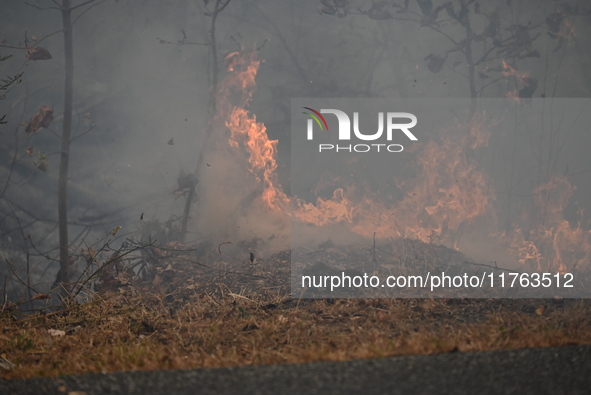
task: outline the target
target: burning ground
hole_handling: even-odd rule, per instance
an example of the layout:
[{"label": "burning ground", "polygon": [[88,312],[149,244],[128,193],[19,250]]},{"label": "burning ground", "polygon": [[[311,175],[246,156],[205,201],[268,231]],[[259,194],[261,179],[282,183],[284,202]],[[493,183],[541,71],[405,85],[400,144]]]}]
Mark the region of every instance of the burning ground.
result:
[{"label": "burning ground", "polygon": [[[266,128],[248,108],[256,88],[256,77],[261,63],[254,52],[228,54],[228,74],[219,88],[217,116],[212,123],[213,136],[205,148],[206,155],[200,181],[199,204],[194,220],[197,233],[213,246],[219,243],[251,243],[251,251],[262,257],[290,249],[296,253],[291,266],[296,274],[317,263],[316,257],[309,257],[306,251],[328,242],[340,249],[350,246],[355,251],[370,243],[389,246],[391,255],[399,258],[405,254],[397,245],[415,241],[440,248],[445,247],[470,256],[485,267],[513,269],[517,272],[571,273],[579,280],[577,297],[585,296],[591,267],[591,233],[585,202],[567,176],[557,171],[564,164],[555,145],[570,150],[569,133],[583,125],[586,103],[553,101],[554,108],[542,100],[529,104],[512,98],[475,102],[458,100],[442,105],[440,100],[400,102],[418,110],[421,127],[417,132],[421,141],[409,146],[408,151],[394,154],[384,153],[375,161],[362,155],[314,157],[315,146],[305,152],[297,145],[301,122],[301,104],[292,104],[292,154],[291,195],[286,194],[277,174],[278,141],[269,139]],[[510,155],[502,144],[509,138],[514,138],[514,149],[539,140],[539,146],[527,148],[522,155],[513,154],[511,166],[497,158]],[[348,263],[363,264],[361,260],[346,254],[337,264],[337,270]],[[433,270],[449,267],[448,259],[434,259]],[[552,119],[560,117],[571,120],[552,128],[546,126]],[[376,261],[368,273],[392,270]],[[368,100],[368,107],[384,104],[376,100]],[[461,270],[464,263],[460,258],[453,269]],[[323,102],[329,99],[307,99],[306,103]],[[411,269],[422,270],[429,267],[410,264]],[[352,101],[336,100],[338,106]],[[390,106],[400,103],[388,100]],[[546,298],[556,295],[548,291]]]}]

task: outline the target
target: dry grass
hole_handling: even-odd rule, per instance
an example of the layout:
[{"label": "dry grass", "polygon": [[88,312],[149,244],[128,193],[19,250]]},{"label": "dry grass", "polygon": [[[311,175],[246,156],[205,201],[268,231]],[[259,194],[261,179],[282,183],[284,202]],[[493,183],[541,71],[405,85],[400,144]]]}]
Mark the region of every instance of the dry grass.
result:
[{"label": "dry grass", "polygon": [[[11,370],[0,369],[0,378],[8,379],[108,371],[218,367],[243,365],[331,361],[413,354],[478,351],[530,347],[541,347],[591,343],[591,302],[578,300],[439,299],[348,299],[294,300],[287,295],[283,286],[279,286],[263,275],[250,275],[272,284],[250,291],[238,277],[211,275],[209,288],[196,286],[206,278],[195,277],[195,265],[190,276],[178,261],[173,272],[165,259],[160,269],[153,267],[151,277],[106,293],[91,303],[70,306],[68,310],[42,315],[25,316],[6,311],[0,315],[0,355],[17,366]],[[51,335],[52,330],[64,331],[64,336]]]},{"label": "dry grass", "polygon": [[[320,300],[298,302],[276,294],[216,297],[195,293],[180,305],[177,301],[167,302],[165,296],[129,289],[122,293],[89,305],[82,305],[62,314],[32,317],[17,321],[6,315],[1,318],[0,350],[4,357],[18,366],[12,371],[3,371],[0,375],[3,379],[123,370],[217,367],[256,364],[291,363],[325,360],[342,360],[410,354],[475,351],[528,347],[538,347],[591,343],[591,304],[581,301],[550,302],[543,311],[538,307],[545,301],[474,300]],[[48,329],[64,330],[65,336],[50,336]]]}]

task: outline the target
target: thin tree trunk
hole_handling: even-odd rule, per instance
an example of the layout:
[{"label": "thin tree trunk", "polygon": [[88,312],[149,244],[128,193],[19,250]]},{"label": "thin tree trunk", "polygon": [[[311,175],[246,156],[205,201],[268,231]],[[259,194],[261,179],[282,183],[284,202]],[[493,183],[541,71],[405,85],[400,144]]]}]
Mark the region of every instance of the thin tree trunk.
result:
[{"label": "thin tree trunk", "polygon": [[474,116],[476,109],[476,97],[477,99],[475,64],[472,52],[473,33],[467,7],[465,0],[460,0],[460,2],[462,9],[459,13],[465,13],[465,26],[466,36],[464,52],[468,67],[468,75],[470,95],[471,100],[469,114],[470,120]]},{"label": "thin tree trunk", "polygon": [[213,76],[210,101],[209,116],[206,132],[205,142],[198,158],[194,175],[191,180],[191,185],[187,193],[186,201],[182,219],[181,237],[181,241],[184,242],[186,238],[188,223],[192,205],[196,196],[195,192],[198,181],[198,175],[202,165],[204,156],[204,152],[208,147],[212,132],[212,121],[216,118],[217,110],[218,78],[219,71],[217,66],[218,62],[218,57],[216,39],[216,23],[218,15],[227,7],[231,0],[226,0],[224,4],[221,0],[216,0],[212,17],[210,32],[210,39],[212,51],[213,65]]},{"label": "thin tree trunk", "polygon": [[61,278],[60,279],[62,284],[69,282],[70,275],[69,270],[70,263],[69,250],[68,227],[67,198],[67,191],[70,148],[72,121],[73,93],[73,75],[74,69],[71,6],[70,0],[63,0],[61,9],[63,24],[65,56],[64,106],[63,129],[61,139],[61,150],[58,187],[58,209],[59,231],[60,271]]}]

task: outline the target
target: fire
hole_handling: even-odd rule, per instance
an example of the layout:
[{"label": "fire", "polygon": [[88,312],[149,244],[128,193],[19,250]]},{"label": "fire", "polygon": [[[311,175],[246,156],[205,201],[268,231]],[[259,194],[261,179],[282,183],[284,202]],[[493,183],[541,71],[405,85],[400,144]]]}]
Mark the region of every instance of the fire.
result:
[{"label": "fire", "polygon": [[257,60],[254,52],[251,53],[251,56],[245,56],[235,52],[228,55],[225,59],[228,71],[231,72],[220,86],[219,91],[220,96],[228,102],[230,101],[230,95],[229,95],[234,88],[239,88],[239,92],[243,94],[245,99],[242,104],[243,107],[249,102],[256,86],[255,79],[261,62]]},{"label": "fire", "polygon": [[248,154],[249,170],[264,187],[261,198],[269,208],[276,210],[281,208],[286,210],[289,200],[276,181],[276,171],[278,166],[276,160],[278,140],[270,140],[267,134],[265,125],[256,121],[256,117],[244,108],[251,99],[256,86],[255,81],[260,63],[252,52],[250,57],[242,56],[237,53],[232,53],[226,57],[229,72],[234,73],[229,75],[222,85],[220,91],[225,103],[229,103],[229,98],[234,88],[238,88],[243,97],[240,104],[232,107],[228,114],[222,113],[223,118],[227,119],[225,124],[231,133],[228,142],[232,148],[238,151],[245,150]]},{"label": "fire", "polygon": [[[313,203],[296,196],[288,197],[279,184],[277,174],[277,140],[270,140],[265,125],[257,121],[256,116],[245,109],[255,89],[255,80],[260,64],[253,52],[249,55],[231,54],[226,58],[229,74],[219,88],[225,107],[219,111],[229,132],[228,143],[236,157],[245,158],[244,166],[258,184],[257,199],[268,212],[318,227],[340,224],[362,237],[397,238],[417,239],[427,243],[441,243],[458,249],[461,234],[473,231],[475,223],[486,224],[485,233],[504,244],[520,264],[532,266],[539,270],[571,271],[591,262],[591,231],[584,230],[581,220],[575,225],[564,218],[564,211],[575,189],[565,177],[557,177],[533,190],[533,209],[523,214],[514,224],[512,231],[502,234],[496,229],[495,189],[490,178],[482,171],[478,162],[473,159],[477,150],[488,145],[491,126],[484,121],[486,114],[476,116],[467,124],[457,123],[456,129],[443,134],[438,141],[434,139],[420,146],[414,177],[404,180],[391,179],[398,188],[406,192],[402,197],[383,196],[368,187],[337,179],[330,185],[328,197],[317,197]],[[514,76],[523,82],[529,75],[518,71],[503,60],[504,76]],[[228,104],[238,95],[241,99],[237,105]],[[316,185],[317,189],[326,191],[327,185]]]},{"label": "fire", "polygon": [[352,202],[345,197],[345,192],[343,188],[337,188],[334,192],[332,198],[327,200],[320,198],[317,199],[316,205],[300,201],[300,206],[296,213],[296,218],[300,221],[318,226],[334,223],[344,222],[353,223],[354,211]]},{"label": "fire", "polygon": [[480,217],[492,212],[492,197],[494,193],[488,179],[478,168],[474,160],[470,159],[470,152],[477,148],[488,144],[488,133],[481,123],[474,119],[467,127],[467,134],[450,136],[443,139],[442,143],[429,142],[422,153],[418,155],[422,170],[416,178],[404,184],[405,189],[410,187],[412,191],[398,206],[399,217],[409,212],[420,212],[420,223],[424,226],[418,227],[409,220],[409,236],[418,238],[426,242],[432,237],[433,231],[441,238],[449,237],[448,231],[453,234],[459,232],[464,224],[468,224]]},{"label": "fire", "polygon": [[521,72],[517,70],[512,66],[504,60],[502,60],[502,70],[503,76],[508,77],[513,76],[521,80],[525,78],[529,77],[529,73],[525,72]]},{"label": "fire", "polygon": [[[520,263],[534,265],[538,271],[557,270],[561,272],[572,271],[591,262],[591,231],[585,231],[580,220],[575,228],[565,219],[563,213],[575,189],[564,176],[554,178],[548,182],[536,188],[534,192],[534,224],[526,239],[521,228],[516,228],[513,235],[512,247],[516,254]],[[583,213],[579,211],[579,218],[583,218]]]},{"label": "fire", "polygon": [[[514,77],[518,82],[522,86],[529,86],[529,72],[521,72],[517,70],[512,66],[504,60],[502,60],[502,73],[504,77]],[[513,90],[506,93],[506,97],[514,100],[518,102],[521,101],[518,90]]]},{"label": "fire", "polygon": [[406,237],[427,242],[432,241],[435,236],[449,244],[456,242],[455,237],[462,231],[462,227],[480,217],[493,213],[490,182],[467,153],[488,143],[488,133],[481,122],[475,121],[466,126],[467,133],[444,138],[440,143],[433,141],[427,143],[422,152],[418,154],[420,170],[416,177],[409,180],[396,182],[401,189],[409,192],[400,201],[385,202],[370,192],[354,200],[355,188],[351,186],[347,190],[337,188],[331,200],[318,199],[316,206],[306,203],[297,202],[297,208],[294,213],[296,220],[320,226],[330,223],[347,222],[351,224],[351,231],[368,238],[376,233],[381,237]]},{"label": "fire", "polygon": [[233,148],[239,150],[243,147],[249,155],[249,170],[254,174],[258,181],[263,183],[264,187],[261,198],[272,209],[286,208],[289,200],[277,184],[276,180],[276,171],[278,166],[276,160],[276,148],[278,141],[269,139],[264,124],[257,122],[255,116],[244,109],[239,107],[235,107],[232,112],[229,119],[226,123],[231,132],[231,136],[228,141]]}]

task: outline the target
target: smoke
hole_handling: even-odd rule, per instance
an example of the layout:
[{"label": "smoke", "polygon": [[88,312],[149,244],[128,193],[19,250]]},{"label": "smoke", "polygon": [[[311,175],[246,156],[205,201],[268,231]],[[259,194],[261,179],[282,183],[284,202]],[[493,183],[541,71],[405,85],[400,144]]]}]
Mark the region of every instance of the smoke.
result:
[{"label": "smoke", "polygon": [[[73,249],[84,247],[81,236],[88,226],[95,232],[83,239],[88,245],[108,234],[115,226],[122,225],[121,239],[135,237],[145,221],[163,221],[181,216],[185,198],[174,196],[180,172],[193,173],[200,154],[204,152],[188,241],[237,242],[255,240],[262,250],[273,251],[288,248],[290,232],[289,205],[281,194],[275,196],[280,209],[270,209],[265,199],[271,192],[287,191],[290,144],[290,99],[296,97],[359,96],[441,98],[466,96],[465,64],[454,64],[460,51],[452,52],[439,74],[429,71],[424,57],[449,46],[448,40],[425,27],[397,21],[376,21],[360,14],[339,18],[318,14],[318,1],[288,2],[265,0],[254,2],[232,1],[218,19],[216,29],[220,60],[230,53],[244,50],[257,52],[261,63],[256,88],[246,108],[269,128],[264,132],[269,141],[276,141],[276,163],[267,162],[263,167],[253,167],[247,139],[237,140],[238,148],[231,146],[227,118],[241,101],[230,102],[224,116],[215,120],[212,142],[206,140],[211,81],[210,17],[201,1],[145,1],[105,2],[85,13],[74,27],[76,137],[72,149],[69,209],[72,221]],[[20,1],[4,1],[0,15],[0,56],[13,55],[1,64],[3,77],[25,71],[23,82],[0,102],[0,116],[7,114],[7,124],[0,126],[0,180],[11,180],[4,199],[18,203],[17,214],[35,242],[43,240],[46,251],[55,245],[56,188],[63,93],[63,43],[61,34],[50,35],[40,44],[52,54],[52,59],[25,63],[26,51],[8,47],[24,47],[24,32],[39,39],[62,28],[59,12],[34,8]],[[489,149],[473,153],[494,180],[499,199],[505,202],[500,227],[502,232],[520,217],[522,206],[533,206],[532,190],[549,180],[544,174],[567,175],[575,190],[564,211],[571,226],[577,223],[579,205],[584,209],[591,195],[588,179],[588,134],[573,130],[564,144],[553,133],[535,134],[536,129],[549,131],[550,119],[546,124],[496,132]],[[527,71],[541,83],[534,95],[581,97],[589,96],[589,51],[585,51],[589,26],[578,22],[576,38],[542,62],[534,58],[522,60],[519,71]],[[554,1],[513,2],[515,10],[499,0],[503,16],[510,15],[513,24],[541,21],[556,10]],[[43,104],[53,108],[55,120],[49,127],[27,137],[19,123],[29,119]],[[486,96],[504,96],[509,80],[486,77],[493,71],[480,68],[485,78],[477,81]],[[30,147],[48,154],[48,172],[40,172],[24,151]],[[0,227],[13,229],[2,245],[15,245],[16,223],[1,219]],[[532,49],[554,48],[555,43],[543,32]],[[307,239],[324,241],[327,234],[305,230]],[[473,31],[480,33],[486,27],[475,22]],[[8,208],[2,210],[2,218],[13,215]],[[480,17],[493,10],[483,6]],[[282,178],[268,176],[272,172],[283,174]],[[220,82],[229,73],[221,71]],[[17,165],[10,164],[16,153]],[[345,230],[341,238],[349,241]]]},{"label": "smoke", "polygon": [[[224,145],[224,141],[219,141],[218,148],[207,153],[204,158],[205,165],[200,173],[197,196],[198,201],[197,208],[194,212],[194,231],[204,239],[216,245],[220,243],[230,241],[234,243],[245,241],[254,244],[258,253],[269,254],[290,248],[290,219],[288,213],[282,210],[272,210],[262,199],[265,186],[260,179],[249,167],[246,151],[231,148],[226,140]],[[213,131],[226,136],[226,128]]]},{"label": "smoke", "polygon": [[256,78],[260,65],[255,52],[233,53],[226,56],[227,74],[216,88],[215,97],[215,109],[202,156],[200,173],[199,204],[196,220],[196,232],[215,244],[228,241],[253,243],[258,252],[272,253],[289,248],[289,224],[288,199],[280,185],[277,172],[277,141],[269,139],[265,125],[256,121],[256,116],[247,110],[256,86]]}]

